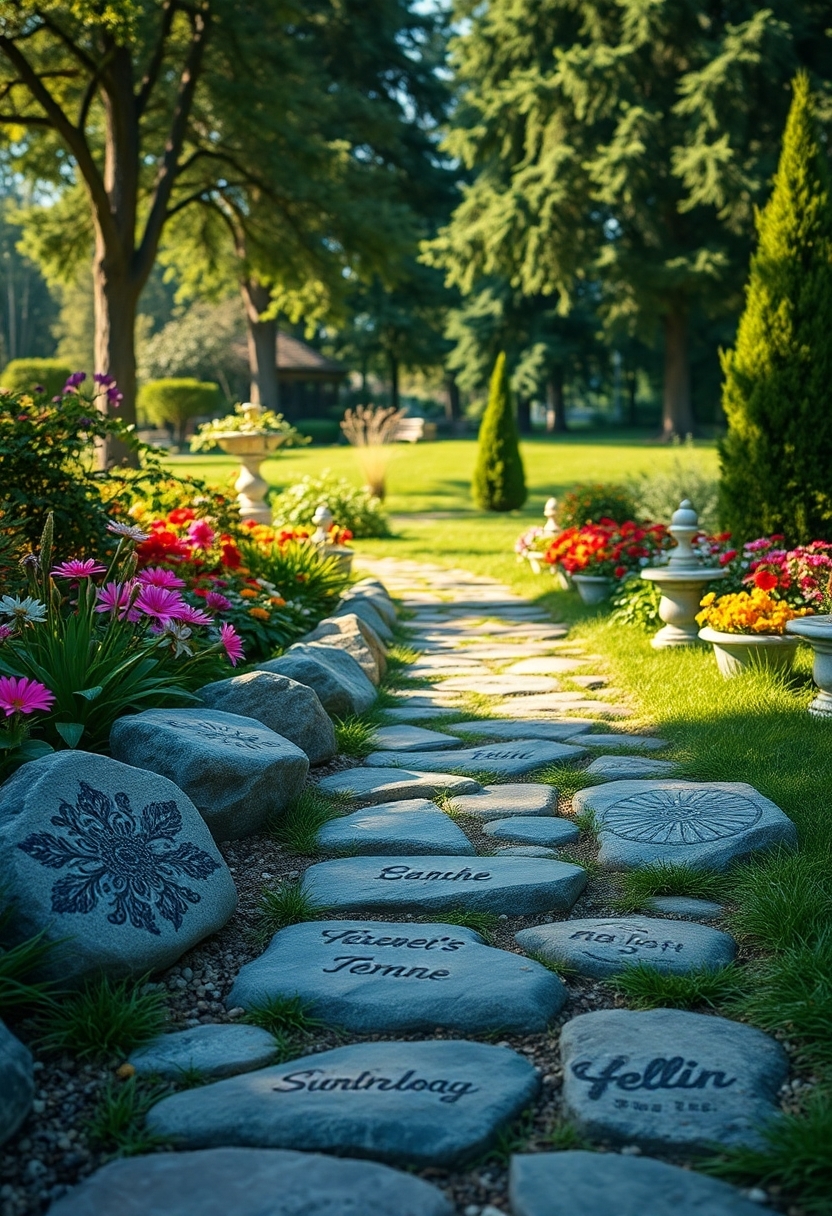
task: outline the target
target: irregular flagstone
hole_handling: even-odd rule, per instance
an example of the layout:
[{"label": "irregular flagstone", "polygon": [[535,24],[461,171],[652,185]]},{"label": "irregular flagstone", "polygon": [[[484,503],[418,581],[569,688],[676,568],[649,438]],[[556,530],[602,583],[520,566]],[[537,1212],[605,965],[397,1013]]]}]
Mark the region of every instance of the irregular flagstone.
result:
[{"label": "irregular flagstone", "polygon": [[600,733],[600,732],[577,736],[577,742],[581,745],[594,749],[605,750],[620,749],[624,751],[657,751],[669,746],[669,741],[651,736],[621,733]]},{"label": "irregular flagstone", "polygon": [[416,1042],[369,1042],[343,1047],[166,1097],[149,1111],[147,1129],[182,1149],[231,1145],[293,1148],[369,1157],[384,1161],[421,1166],[450,1166],[483,1153],[501,1128],[529,1104],[539,1089],[539,1077],[531,1063],[510,1049],[461,1040],[437,1040]]},{"label": "irregular flagstone", "polygon": [[[463,640],[453,643],[456,653],[460,656],[475,658],[488,661],[501,661],[517,659],[518,655],[548,655],[551,649],[551,645],[544,642],[519,641],[513,644],[503,643],[496,643],[489,645],[479,643],[466,645]],[[574,658],[562,661],[575,662]]]},{"label": "irregular flagstone", "polygon": [[426,912],[457,907],[517,915],[571,908],[586,884],[587,876],[582,867],[556,861],[488,857],[471,860],[457,856],[388,856],[345,858],[317,863],[305,871],[302,888],[316,906],[335,911],[385,911]]},{"label": "irregular flagstone", "polygon": [[797,836],[795,826],[775,804],[746,783],[712,782],[660,781],[616,781],[578,791],[572,800],[575,813],[592,812],[600,841],[599,862],[609,868],[637,868],[657,862],[669,862],[699,868],[723,869],[733,861],[779,844],[796,848]]},{"label": "irregular flagstone", "polygon": [[35,1089],[34,1082],[33,1059],[30,1051],[0,1021],[0,1146],[18,1130],[31,1109]]},{"label": "irregular flagstone", "polygon": [[131,1053],[128,1060],[139,1075],[155,1075],[161,1078],[179,1080],[184,1074],[195,1072],[205,1079],[216,1079],[262,1068],[275,1062],[279,1050],[272,1034],[260,1027],[242,1024],[205,1024],[185,1030],[161,1035]]},{"label": "irregular flagstone", "polygon": [[688,917],[699,920],[712,920],[719,919],[724,914],[725,910],[721,904],[713,901],[689,897],[667,896],[652,896],[644,900],[644,907],[650,910],[673,916]]},{"label": "irregular flagstone", "polygon": [[446,792],[452,795],[478,793],[483,787],[473,779],[445,773],[436,773],[401,769],[356,767],[328,776],[320,781],[318,788],[337,797],[352,799],[370,805],[391,801],[421,797],[432,797],[439,793]]},{"label": "irregular flagstone", "polygon": [[449,770],[481,772],[486,771],[505,776],[522,776],[546,765],[580,759],[586,754],[584,749],[553,741],[537,739],[527,739],[503,744],[486,744],[472,748],[462,748],[456,751],[427,753],[387,752],[372,752],[363,763],[369,767],[399,766],[409,764],[421,771],[445,771]]},{"label": "irregular flagstone", "polygon": [[428,708],[441,707],[448,708],[459,700],[454,694],[438,692],[434,689],[398,689],[395,693],[396,701],[401,703],[401,707]]},{"label": "irregular flagstone", "polygon": [[678,1149],[695,1150],[742,1145],[762,1147],[760,1128],[778,1112],[777,1094],[788,1073],[788,1057],[779,1043],[757,1029],[718,1017],[671,1009],[644,1012],[616,1009],[583,1014],[566,1023],[561,1033],[564,1108],[586,1134],[659,1151]]},{"label": "irregular flagstone", "polygon": [[489,821],[483,827],[484,834],[499,840],[510,840],[532,845],[557,846],[575,842],[579,837],[579,828],[568,819],[540,816],[535,817],[515,816],[506,819]]},{"label": "irregular flagstone", "polygon": [[407,677],[413,679],[431,679],[441,675],[443,678],[437,688],[444,688],[447,681],[444,677],[462,677],[480,680],[493,677],[490,668],[473,663],[464,662],[440,666],[426,663],[417,663],[407,669]]},{"label": "irregular flagstone", "polygon": [[460,745],[460,740],[452,735],[418,727],[405,725],[378,728],[374,731],[372,742],[377,749],[403,752],[418,751],[432,751],[451,748]]},{"label": "irregular flagstone", "polygon": [[453,706],[442,704],[433,706],[384,709],[382,712],[386,720],[390,720],[397,723],[402,722],[406,723],[410,722],[431,721],[438,718],[446,717],[454,712]]},{"label": "irregular flagstone", "polygon": [[587,774],[608,780],[635,778],[649,778],[670,776],[679,770],[673,762],[638,756],[623,756],[605,755],[595,759],[586,769]]},{"label": "irregular flagstone", "polygon": [[312,1015],[360,1034],[432,1032],[436,1027],[477,1035],[494,1031],[523,1034],[542,1032],[566,1001],[566,987],[545,967],[519,955],[487,946],[479,935],[470,929],[443,924],[332,920],[296,924],[277,933],[265,953],[242,968],[226,1001],[229,1007],[255,1008],[277,998],[299,996]]},{"label": "irregular flagstone", "polygon": [[313,689],[286,676],[260,670],[256,670],[205,685],[198,692],[199,697],[209,708],[254,719],[301,748],[313,765],[327,762],[337,753],[337,747],[334,726]]},{"label": "irregular flagstone", "polygon": [[363,809],[329,821],[320,829],[317,839],[318,846],[325,852],[373,855],[412,853],[473,855],[475,850],[465,833],[442,811],[432,802],[425,799],[412,799]]},{"label": "irregular flagstone", "polygon": [[[622,717],[631,716],[631,711],[625,707],[617,706],[600,701],[585,699],[581,694],[564,692],[510,698],[494,707],[494,715],[509,717],[536,717],[546,713],[559,716],[565,713],[579,712],[586,713],[603,713],[612,717]],[[584,736],[576,736],[581,744],[584,740]]]},{"label": "irregular flagstone", "polygon": [[555,692],[560,686],[557,680],[544,676],[530,676],[490,675],[474,677],[464,676],[444,680],[438,685],[439,691],[471,692],[494,696],[524,696],[528,694]]},{"label": "irregular flagstone", "polygon": [[163,1153],[111,1161],[50,1207],[48,1216],[195,1216],[345,1216],[454,1216],[452,1207],[439,1189],[416,1177],[379,1164],[304,1152],[245,1148],[218,1148],[206,1151]]},{"label": "irregular flagstone", "polygon": [[612,693],[612,689],[608,688],[608,681],[606,677],[597,675],[573,675],[571,678],[572,682],[583,688],[593,690],[598,689],[607,688],[608,693]]},{"label": "irregular flagstone", "polygon": [[555,788],[546,784],[520,783],[508,783],[482,787],[480,792],[453,794],[452,799],[454,811],[485,821],[499,819],[509,816],[551,816],[557,811],[558,794]]},{"label": "irregular flagstone", "polygon": [[619,973],[628,966],[645,963],[664,973],[685,974],[699,968],[717,970],[732,962],[736,953],[736,944],[729,934],[693,922],[664,920],[639,915],[622,918],[593,918],[570,920],[520,930],[515,939],[523,949],[540,955],[553,962],[564,962],[577,969],[580,974],[601,978]]},{"label": "irregular flagstone", "polygon": [[511,665],[507,670],[507,674],[549,676],[573,672],[585,664],[579,659],[557,656],[543,657],[526,658]]},{"label": "irregular flagstone", "polygon": [[676,1216],[760,1216],[760,1205],[749,1200],[737,1189],[713,1178],[647,1157],[572,1150],[552,1153],[516,1154],[510,1159],[509,1194],[513,1216]]},{"label": "irregular flagstone", "polygon": [[522,845],[520,846],[509,846],[496,849],[494,855],[497,856],[507,856],[541,858],[558,858],[558,852],[554,849],[540,846]]},{"label": "irregular flagstone", "polygon": [[450,732],[460,732],[501,741],[508,741],[539,738],[557,741],[571,738],[584,733],[593,723],[592,719],[570,721],[495,719],[458,721],[448,728]]}]

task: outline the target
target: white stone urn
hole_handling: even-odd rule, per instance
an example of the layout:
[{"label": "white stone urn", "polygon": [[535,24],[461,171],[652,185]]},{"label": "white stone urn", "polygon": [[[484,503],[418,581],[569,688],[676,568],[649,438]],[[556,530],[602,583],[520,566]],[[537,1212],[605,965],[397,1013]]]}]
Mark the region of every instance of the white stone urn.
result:
[{"label": "white stone urn", "polygon": [[317,527],[311,538],[321,555],[335,559],[343,572],[347,574],[351,573],[354,551],[346,546],[331,544],[329,537],[329,532],[334,522],[333,515],[327,504],[320,504],[316,510],[311,521]]},{"label": "white stone urn", "polygon": [[578,592],[583,603],[589,606],[593,606],[608,600],[611,596],[614,584],[614,578],[604,576],[581,574],[572,574],[571,580]]},{"label": "white stone urn", "polygon": [[689,500],[685,499],[673,516],[668,530],[676,543],[666,565],[647,568],[641,571],[641,577],[657,584],[661,592],[659,615],[664,624],[650,642],[655,649],[699,643],[700,636],[698,624],[695,619],[705,587],[711,582],[725,577],[727,571],[718,567],[704,567],[692,546],[692,540],[699,530],[698,516]]},{"label": "white stone urn", "polygon": [[712,645],[718,669],[724,678],[731,678],[751,668],[762,667],[785,672],[791,669],[800,643],[800,638],[774,634],[768,635],[720,632],[707,626],[699,631],[699,639]]},{"label": "white stone urn", "polygon": [[[286,442],[287,436],[279,432],[252,429],[251,431],[230,431],[217,434],[214,438],[223,451],[240,459],[241,469],[235,484],[241,519],[267,524],[271,523],[271,511],[264,498],[269,485],[260,475],[260,468],[264,459]],[[256,403],[245,403],[242,408],[248,421],[254,424],[264,408]]]},{"label": "white stone urn", "polygon": [[790,620],[786,625],[786,631],[797,638],[808,642],[814,651],[813,678],[820,691],[808,707],[811,715],[832,720],[832,615],[819,615]]}]

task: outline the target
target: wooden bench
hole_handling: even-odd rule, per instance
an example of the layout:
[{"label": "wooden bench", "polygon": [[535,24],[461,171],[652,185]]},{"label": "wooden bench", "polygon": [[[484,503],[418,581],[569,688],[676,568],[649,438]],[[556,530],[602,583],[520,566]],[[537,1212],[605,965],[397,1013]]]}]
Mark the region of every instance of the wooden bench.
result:
[{"label": "wooden bench", "polygon": [[403,417],[398,423],[393,434],[393,442],[399,442],[416,443],[422,441],[432,441],[436,439],[437,430],[436,424],[421,417]]}]

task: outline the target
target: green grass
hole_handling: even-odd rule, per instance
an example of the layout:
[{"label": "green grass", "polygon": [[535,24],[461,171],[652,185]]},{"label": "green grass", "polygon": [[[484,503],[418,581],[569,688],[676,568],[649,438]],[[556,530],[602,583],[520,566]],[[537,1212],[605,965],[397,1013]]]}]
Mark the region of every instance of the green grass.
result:
[{"label": "green grass", "polygon": [[713,1008],[738,994],[741,982],[739,970],[732,964],[720,970],[699,969],[683,974],[664,973],[645,962],[627,967],[609,982],[627,998],[629,1004],[638,1009],[670,1007],[685,1009],[696,1009],[705,1006]]},{"label": "green grass", "polygon": [[45,1050],[68,1051],[80,1059],[127,1055],[132,1049],[156,1036],[164,1030],[167,1018],[164,994],[157,990],[142,991],[147,981],[114,980],[104,976],[85,984],[79,991],[56,1004],[42,1017],[40,1044]]},{"label": "green grass", "polygon": [[591,1148],[591,1143],[574,1124],[560,1117],[547,1131],[545,1138],[548,1147],[555,1151],[587,1150]]},{"label": "green grass", "polygon": [[575,793],[584,788],[599,784],[598,779],[588,774],[585,770],[572,768],[562,764],[551,764],[538,772],[535,777],[537,781],[553,786],[560,797],[567,798],[573,797]]},{"label": "green grass", "polygon": [[457,908],[443,912],[440,918],[443,924],[448,924],[467,928],[479,934],[486,942],[491,943],[493,939],[493,935],[499,923],[499,916],[493,913],[462,908]]},{"label": "green grass", "polygon": [[339,813],[340,805],[338,801],[312,787],[305,787],[298,796],[274,821],[269,828],[271,836],[285,847],[300,855],[315,855],[318,851],[317,836],[321,827]]},{"label": "green grass", "polygon": [[617,909],[626,913],[643,908],[646,900],[653,896],[682,896],[707,900],[718,900],[726,896],[730,884],[725,875],[706,870],[698,870],[685,865],[663,862],[659,862],[622,874],[623,893],[616,903]]},{"label": "green grass", "polygon": [[526,956],[560,977],[564,978],[578,974],[577,968],[563,959],[551,958],[537,951],[526,951]]},{"label": "green grass", "polygon": [[293,924],[313,919],[322,911],[304,891],[300,882],[284,882],[275,887],[266,889],[262,895],[258,910],[258,924],[256,935],[260,941],[266,941],[281,929]]},{"label": "green grass", "polygon": [[783,949],[797,942],[813,942],[832,921],[832,860],[823,850],[814,855],[779,851],[737,870],[732,886],[732,894],[738,905],[730,918],[730,927],[735,934],[773,950]]},{"label": "green grass", "polygon": [[250,1009],[245,1019],[248,1023],[261,1027],[274,1036],[277,1054],[277,1062],[283,1063],[300,1055],[313,1037],[314,1032],[325,1027],[326,1022],[311,1015],[299,996],[287,997],[273,997],[263,1004]]},{"label": "green grass", "polygon": [[164,1141],[148,1132],[145,1126],[145,1117],[152,1106],[172,1091],[172,1086],[156,1081],[133,1076],[125,1081],[110,1079],[106,1084],[86,1125],[87,1134],[94,1147],[116,1156],[132,1156],[150,1152],[162,1146]]},{"label": "green grass", "polygon": [[344,718],[334,720],[338,754],[360,759],[365,758],[374,748],[374,737],[377,725],[363,716],[352,714]]}]

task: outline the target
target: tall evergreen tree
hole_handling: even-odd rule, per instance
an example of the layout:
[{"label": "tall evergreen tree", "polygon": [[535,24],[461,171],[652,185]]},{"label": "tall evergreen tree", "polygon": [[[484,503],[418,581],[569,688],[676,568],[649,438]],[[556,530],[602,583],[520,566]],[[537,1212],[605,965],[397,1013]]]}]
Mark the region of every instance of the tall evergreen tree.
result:
[{"label": "tall evergreen tree", "polygon": [[480,428],[478,454],[472,484],[472,492],[475,503],[481,510],[506,511],[522,508],[527,496],[524,471],[510,395],[505,353],[501,351],[496,361],[491,379],[489,399]]},{"label": "tall evergreen tree", "polygon": [[794,93],[772,196],[758,218],[758,247],[752,259],[746,306],[739,324],[735,348],[723,356],[724,381],[723,404],[729,428],[721,447],[723,513],[726,523],[739,540],[781,531],[792,544],[832,536],[832,332],[832,185],[826,149],[820,138],[807,74],[799,72],[794,83]]}]

